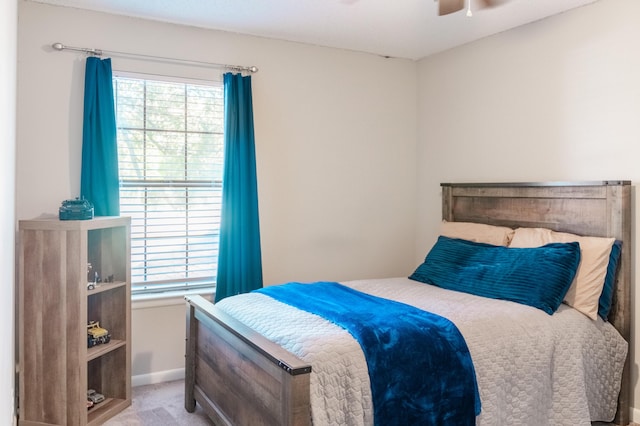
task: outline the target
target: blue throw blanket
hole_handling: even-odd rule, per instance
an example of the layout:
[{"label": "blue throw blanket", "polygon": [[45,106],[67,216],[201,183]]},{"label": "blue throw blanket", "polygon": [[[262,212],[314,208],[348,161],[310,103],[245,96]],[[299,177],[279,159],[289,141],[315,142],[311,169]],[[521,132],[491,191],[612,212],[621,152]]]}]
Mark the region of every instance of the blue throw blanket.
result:
[{"label": "blue throw blanket", "polygon": [[367,362],[371,384],[375,424],[387,426],[394,425],[453,425],[458,426],[475,425],[475,416],[480,413],[480,401],[473,364],[464,339],[454,324],[445,318],[405,304],[369,295],[335,283],[321,282],[312,284],[293,283],[256,290],[286,304],[318,315],[345,329],[360,343]]}]

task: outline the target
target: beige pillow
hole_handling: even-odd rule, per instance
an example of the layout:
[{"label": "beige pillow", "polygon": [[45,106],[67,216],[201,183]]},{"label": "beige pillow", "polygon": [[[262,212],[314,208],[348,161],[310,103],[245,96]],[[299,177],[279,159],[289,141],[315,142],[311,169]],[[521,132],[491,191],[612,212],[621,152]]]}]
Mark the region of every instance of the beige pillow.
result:
[{"label": "beige pillow", "polygon": [[441,226],[440,235],[447,237],[467,240],[477,242],[503,246],[508,246],[514,233],[513,228],[468,222],[450,222],[443,220]]},{"label": "beige pillow", "polygon": [[614,238],[607,238],[580,236],[574,234],[557,232],[543,228],[517,228],[509,247],[536,247],[555,242],[565,243],[570,242],[578,242],[581,250],[581,259],[576,276],[564,299],[565,303],[573,307],[592,319],[596,321],[598,313],[599,299],[602,292]]}]

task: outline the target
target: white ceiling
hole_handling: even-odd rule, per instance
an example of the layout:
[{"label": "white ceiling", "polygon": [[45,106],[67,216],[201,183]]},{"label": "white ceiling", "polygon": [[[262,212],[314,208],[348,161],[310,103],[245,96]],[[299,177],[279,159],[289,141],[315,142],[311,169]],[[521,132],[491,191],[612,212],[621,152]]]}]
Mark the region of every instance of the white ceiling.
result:
[{"label": "white ceiling", "polygon": [[466,10],[439,17],[437,0],[29,0],[42,3],[86,9],[187,25],[358,51],[393,57],[416,59],[559,13],[597,1],[593,0],[503,0],[501,5],[492,8],[478,9],[481,0],[470,0],[473,17],[466,17]]}]

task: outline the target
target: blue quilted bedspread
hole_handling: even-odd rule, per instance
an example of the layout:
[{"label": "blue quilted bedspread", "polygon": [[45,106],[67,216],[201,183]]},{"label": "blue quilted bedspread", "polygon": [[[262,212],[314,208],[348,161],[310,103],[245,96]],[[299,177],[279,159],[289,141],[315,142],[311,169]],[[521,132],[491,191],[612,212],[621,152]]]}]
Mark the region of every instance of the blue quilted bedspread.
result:
[{"label": "blue quilted bedspread", "polygon": [[296,308],[316,314],[347,330],[360,344],[365,355],[370,377],[374,411],[374,421],[376,425],[449,425],[462,426],[475,424],[475,418],[480,412],[480,402],[474,368],[467,346],[460,332],[452,322],[442,317],[405,304],[369,295],[336,283],[320,282],[311,284],[292,283],[262,288],[257,291]]}]

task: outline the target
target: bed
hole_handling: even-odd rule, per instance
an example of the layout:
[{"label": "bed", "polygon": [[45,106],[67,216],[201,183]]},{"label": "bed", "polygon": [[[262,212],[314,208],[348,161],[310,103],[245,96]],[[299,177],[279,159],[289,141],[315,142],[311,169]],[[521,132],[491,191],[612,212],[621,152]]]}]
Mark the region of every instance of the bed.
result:
[{"label": "bed", "polygon": [[[615,425],[629,424],[629,361],[626,355],[630,332],[630,310],[631,186],[629,181],[594,182],[442,184],[442,219],[448,223],[469,223],[511,228],[543,228],[554,232],[615,239],[622,245],[608,321],[593,320],[563,303],[553,315],[520,304],[465,294],[419,283],[404,277],[385,280],[362,280],[342,284],[383,297],[399,297],[404,304],[420,299],[415,292],[428,290],[433,293],[427,299],[444,298],[444,301],[417,303],[418,307],[452,319],[467,340],[476,369],[482,405],[477,424],[534,424],[529,410],[537,405],[547,407],[555,424],[563,424],[577,416],[574,424],[588,424],[589,420],[611,420],[600,417],[615,413]],[[323,360],[321,343],[316,352],[314,342],[299,345],[288,324],[297,323],[299,311],[261,294],[229,297],[215,306],[200,296],[187,297],[185,407],[191,413],[198,403],[217,425],[303,425],[314,424],[371,424],[373,411],[366,375],[362,373],[362,360],[353,360],[352,349],[341,351],[330,349]],[[540,357],[541,366],[530,362],[512,372],[495,371],[494,362],[482,362],[486,338],[471,337],[469,330],[479,320],[470,313],[455,306],[477,306],[480,300],[490,305],[488,310],[506,315],[525,315],[532,326],[528,333],[545,332],[536,337],[543,348],[548,330],[564,326],[551,325],[553,321],[567,320],[587,329],[595,327],[607,337],[596,345],[615,367],[609,371],[601,360],[589,370],[569,372],[577,364],[593,364],[590,349],[566,352],[568,357],[584,357],[582,362],[555,363],[544,377],[569,374],[569,379],[542,383],[539,389],[520,385],[530,381],[548,361]],[[506,341],[507,352],[520,357],[531,351],[530,343],[520,347]],[[278,312],[280,329],[264,329],[259,318],[268,319]],[[355,342],[342,330],[340,347],[353,348]],[[501,330],[511,321],[484,316],[488,328],[498,320]],[[334,330],[321,319],[318,324],[320,334],[334,334]],[[317,406],[322,400],[341,400],[338,405]],[[557,348],[549,348],[551,359],[562,359]],[[562,351],[575,349],[568,335]],[[547,402],[545,390],[552,389],[553,397]],[[511,378],[503,374],[522,374],[526,376]],[[331,393],[331,397],[318,396],[319,392]],[[264,304],[262,313],[252,310]],[[539,400],[526,398],[538,393]],[[509,334],[518,333],[508,325]],[[580,384],[573,383],[578,375]]]}]

